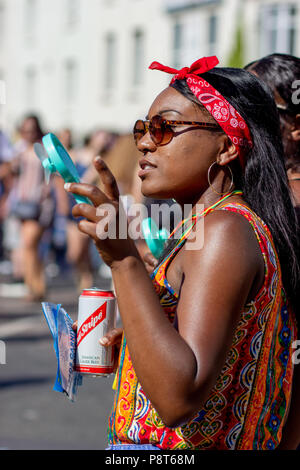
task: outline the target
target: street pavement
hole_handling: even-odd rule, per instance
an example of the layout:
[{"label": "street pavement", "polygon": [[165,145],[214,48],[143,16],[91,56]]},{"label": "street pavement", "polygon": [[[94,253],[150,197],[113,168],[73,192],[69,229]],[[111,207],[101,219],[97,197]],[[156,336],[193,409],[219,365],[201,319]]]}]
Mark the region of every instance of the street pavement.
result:
[{"label": "street pavement", "polygon": [[[0,337],[3,354],[3,344],[5,348],[5,364],[0,364],[0,449],[19,450],[73,450],[77,449],[88,450],[106,449],[107,443],[107,421],[112,406],[114,393],[112,389],[113,376],[106,378],[84,377],[82,386],[78,388],[77,400],[72,404],[64,394],[53,391],[57,364],[51,335],[42,311],[41,304],[24,301],[24,284],[14,284],[5,277],[0,275]],[[75,320],[77,316],[77,308],[78,296],[72,275],[68,273],[48,281],[49,291],[46,300],[55,303],[61,303],[69,315]],[[94,282],[97,286],[105,289],[110,287],[110,280],[98,278]]]}]

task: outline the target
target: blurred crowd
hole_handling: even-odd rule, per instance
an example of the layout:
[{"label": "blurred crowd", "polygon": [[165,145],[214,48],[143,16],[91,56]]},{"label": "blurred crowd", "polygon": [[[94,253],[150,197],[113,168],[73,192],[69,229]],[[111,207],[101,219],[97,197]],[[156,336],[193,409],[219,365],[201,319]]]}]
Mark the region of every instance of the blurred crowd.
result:
[{"label": "blurred crowd", "polygon": [[[46,299],[47,278],[67,273],[75,277],[78,291],[92,286],[96,274],[109,279],[110,271],[94,251],[94,247],[89,238],[78,230],[76,220],[72,215],[72,208],[76,203],[74,198],[64,190],[64,180],[57,174],[53,174],[47,184],[42,166],[34,151],[34,143],[41,143],[44,133],[37,115],[28,115],[23,120],[13,137],[6,135],[0,128],[0,273],[8,275],[15,282],[24,282],[26,287],[26,298],[31,301]],[[100,155],[106,162],[118,181],[120,193],[130,202],[142,202],[138,176],[138,154],[132,135],[121,135],[97,129],[91,132],[80,145],[74,145],[71,129],[61,129],[55,133],[69,153],[76,166],[82,182],[101,185],[96,171],[92,163],[95,156]]]}]

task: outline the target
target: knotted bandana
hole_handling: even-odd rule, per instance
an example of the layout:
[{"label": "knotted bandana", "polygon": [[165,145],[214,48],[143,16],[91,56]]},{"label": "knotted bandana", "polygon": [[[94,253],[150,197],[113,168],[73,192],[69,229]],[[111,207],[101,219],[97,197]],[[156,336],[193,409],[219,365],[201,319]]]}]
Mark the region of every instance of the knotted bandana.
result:
[{"label": "knotted bandana", "polygon": [[157,62],[152,62],[148,69],[154,69],[175,75],[170,82],[170,86],[176,80],[181,80],[185,79],[190,89],[201,104],[205,107],[231,140],[235,146],[237,150],[242,168],[245,166],[245,156],[253,146],[251,135],[246,122],[235,108],[211,85],[199,75],[209,71],[215,67],[220,61],[214,56],[212,57],[204,57],[196,61],[189,67],[185,67],[179,70],[165,66]]}]

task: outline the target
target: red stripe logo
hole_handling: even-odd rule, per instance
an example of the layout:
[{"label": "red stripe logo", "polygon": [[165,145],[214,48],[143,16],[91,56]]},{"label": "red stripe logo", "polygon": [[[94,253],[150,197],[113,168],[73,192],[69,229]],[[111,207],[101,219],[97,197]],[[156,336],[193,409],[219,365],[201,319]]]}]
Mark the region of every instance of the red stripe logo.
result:
[{"label": "red stripe logo", "polygon": [[107,302],[106,302],[102,305],[91,314],[83,323],[79,329],[77,335],[77,347],[78,347],[82,340],[98,325],[106,318],[106,308]]}]

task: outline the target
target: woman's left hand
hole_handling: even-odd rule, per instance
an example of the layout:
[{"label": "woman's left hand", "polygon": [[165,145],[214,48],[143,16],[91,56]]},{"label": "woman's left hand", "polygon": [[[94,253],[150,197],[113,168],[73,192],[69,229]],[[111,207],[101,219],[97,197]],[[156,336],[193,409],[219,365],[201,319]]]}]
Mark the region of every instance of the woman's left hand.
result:
[{"label": "woman's left hand", "polygon": [[[97,186],[81,183],[67,183],[65,186],[66,191],[87,197],[91,201],[93,205],[81,203],[74,206],[72,211],[73,217],[85,217],[78,223],[78,227],[81,232],[90,236],[94,241],[99,253],[106,264],[110,267],[116,262],[121,261],[128,256],[132,256],[140,258],[134,242],[128,235],[127,226],[127,219],[125,211],[119,198],[119,192],[116,180],[105,163],[100,157],[95,157],[94,164],[104,186],[104,193]],[[124,233],[119,237],[120,220],[121,222],[121,228]]]}]

